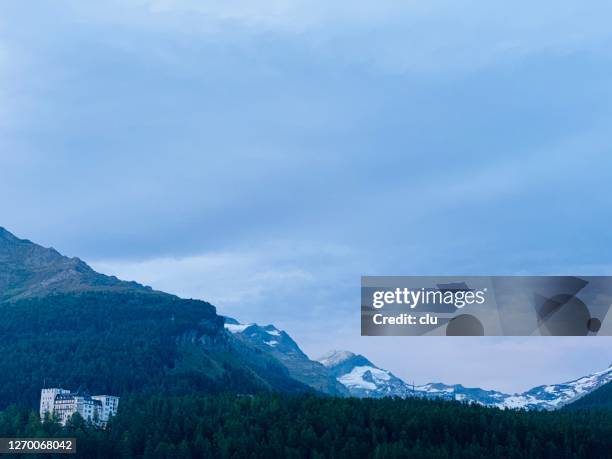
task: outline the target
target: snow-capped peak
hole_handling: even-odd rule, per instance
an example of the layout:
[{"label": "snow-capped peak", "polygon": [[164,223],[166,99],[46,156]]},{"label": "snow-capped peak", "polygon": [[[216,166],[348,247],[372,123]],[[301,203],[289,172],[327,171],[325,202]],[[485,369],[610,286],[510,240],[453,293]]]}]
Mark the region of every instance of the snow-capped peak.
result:
[{"label": "snow-capped peak", "polygon": [[338,381],[349,389],[362,389],[374,391],[382,384],[384,384],[391,379],[390,372],[371,366],[359,366],[352,369],[352,371],[338,378]]},{"label": "snow-capped peak", "polygon": [[319,362],[326,367],[332,367],[337,365],[355,356],[355,354],[349,351],[343,351],[333,350],[318,359]]},{"label": "snow-capped peak", "polygon": [[574,380],[562,383],[549,385],[539,386],[521,394],[514,394],[508,398],[511,403],[505,402],[499,407],[520,407],[549,409],[556,409],[574,401],[608,383],[612,381],[612,367],[608,368]]},{"label": "snow-capped peak", "polygon": [[332,351],[318,361],[331,370],[339,382],[347,388],[352,396],[361,397],[382,397],[387,396],[437,398],[461,401],[499,408],[549,410],[557,409],[572,402],[606,384],[612,382],[612,366],[608,368],[574,380],[558,384],[539,386],[522,393],[509,394],[491,390],[465,387],[459,384],[451,385],[440,383],[432,383],[421,385],[408,384],[387,370],[379,368],[362,356],[346,351]]}]

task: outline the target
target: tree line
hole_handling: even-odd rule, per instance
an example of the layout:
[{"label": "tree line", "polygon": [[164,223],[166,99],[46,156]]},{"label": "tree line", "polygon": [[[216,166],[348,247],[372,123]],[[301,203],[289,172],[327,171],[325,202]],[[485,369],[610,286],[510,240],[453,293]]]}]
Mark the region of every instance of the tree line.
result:
[{"label": "tree line", "polygon": [[11,407],[0,414],[0,437],[77,437],[77,457],[102,458],[186,459],[191,458],[348,458],[468,458],[479,459],[486,458],[612,458],[612,412],[600,410],[588,411],[534,412],[503,410],[440,400],[335,398],[310,395],[283,395],[267,394],[251,395],[171,396],[159,395],[133,396],[121,401],[118,415],[111,420],[106,430],[95,429],[76,415],[65,428],[52,421],[41,423],[36,413],[22,408]]}]

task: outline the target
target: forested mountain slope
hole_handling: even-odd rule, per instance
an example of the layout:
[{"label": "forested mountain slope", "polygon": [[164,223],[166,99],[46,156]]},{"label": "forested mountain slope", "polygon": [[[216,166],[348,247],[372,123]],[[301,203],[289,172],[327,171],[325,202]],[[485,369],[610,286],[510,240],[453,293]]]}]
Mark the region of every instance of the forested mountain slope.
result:
[{"label": "forested mountain slope", "polygon": [[97,273],[79,259],[64,257],[54,250],[41,247],[31,242],[17,238],[4,229],[0,229],[0,354],[2,358],[2,370],[0,374],[0,408],[13,403],[34,406],[38,403],[41,388],[46,385],[122,396],[143,391],[180,394],[221,392],[250,393],[269,390],[293,392],[310,391],[308,387],[291,378],[286,368],[272,357],[233,338],[223,327],[224,319],[216,313],[215,307],[203,301],[181,299],[132,282],[126,282]]}]

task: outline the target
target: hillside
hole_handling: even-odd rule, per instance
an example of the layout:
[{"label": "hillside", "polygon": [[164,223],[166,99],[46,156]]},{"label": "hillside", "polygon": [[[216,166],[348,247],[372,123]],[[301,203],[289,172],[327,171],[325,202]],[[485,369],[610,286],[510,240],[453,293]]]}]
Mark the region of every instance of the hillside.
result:
[{"label": "hillside", "polygon": [[57,386],[122,396],[149,391],[179,394],[231,392],[252,393],[263,391],[303,392],[311,389],[290,377],[287,369],[270,356],[235,339],[223,327],[224,319],[216,313],[215,307],[203,301],[187,300],[153,290],[133,282],[126,282],[97,273],[81,260],[64,257],[54,250],[41,247],[29,241],[19,239],[2,228],[0,235],[0,334],[0,353],[3,357],[3,370],[0,374],[0,408],[13,404],[36,406],[42,386]]},{"label": "hillside", "polygon": [[46,248],[27,240],[18,238],[4,228],[0,226],[0,301],[15,301],[26,298],[41,297],[56,293],[92,291],[122,291],[146,293],[153,293],[152,289],[133,282],[122,281],[112,276],[107,276],[96,272],[84,262],[78,258],[69,258],[62,255],[53,248]]},{"label": "hillside", "polygon": [[601,409],[612,410],[612,382],[606,384],[603,386],[579,399],[565,407],[568,410],[593,409]]},{"label": "hillside", "polygon": [[260,326],[256,324],[241,324],[233,318],[226,318],[225,328],[229,330],[236,339],[272,357],[287,369],[291,377],[321,392],[332,395],[341,396],[349,395],[349,392],[341,382],[337,381],[335,376],[321,363],[312,360],[303,352],[295,341],[284,331],[278,329],[272,325]]}]

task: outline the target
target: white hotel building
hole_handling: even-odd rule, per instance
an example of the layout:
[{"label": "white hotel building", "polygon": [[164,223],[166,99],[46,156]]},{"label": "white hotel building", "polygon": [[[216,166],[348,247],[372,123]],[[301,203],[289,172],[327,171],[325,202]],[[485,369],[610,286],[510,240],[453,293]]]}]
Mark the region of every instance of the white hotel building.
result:
[{"label": "white hotel building", "polygon": [[63,425],[77,412],[86,420],[99,426],[104,427],[108,421],[111,415],[116,415],[119,401],[119,397],[107,395],[96,395],[92,396],[73,393],[68,390],[60,388],[46,388],[41,390],[40,411],[40,416],[42,420],[47,413],[51,416],[56,416],[59,422]]}]

